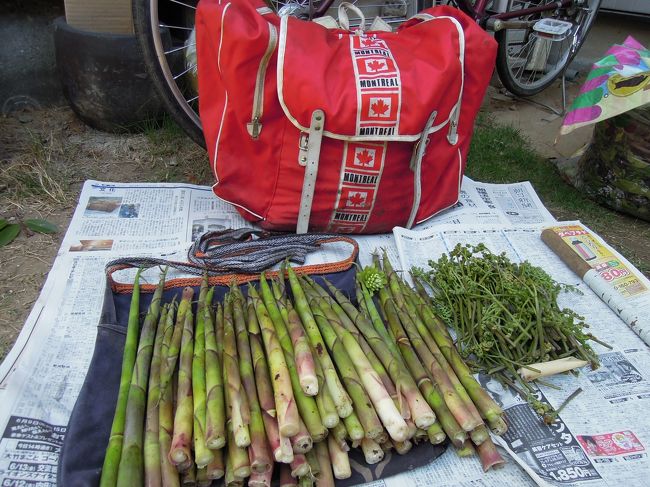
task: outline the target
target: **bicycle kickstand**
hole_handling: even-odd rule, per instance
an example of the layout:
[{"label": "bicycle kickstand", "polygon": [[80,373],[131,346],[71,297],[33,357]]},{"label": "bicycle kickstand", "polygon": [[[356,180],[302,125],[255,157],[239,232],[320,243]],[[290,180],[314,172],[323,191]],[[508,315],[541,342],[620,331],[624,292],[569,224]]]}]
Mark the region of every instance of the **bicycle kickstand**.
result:
[{"label": "bicycle kickstand", "polygon": [[563,117],[566,113],[567,104],[566,81],[566,68],[562,73],[560,77],[561,83],[561,98],[562,102],[560,110],[549,105],[530,98],[522,97],[514,97],[522,101],[528,102],[528,103],[539,106],[548,110],[555,115],[559,117]]}]

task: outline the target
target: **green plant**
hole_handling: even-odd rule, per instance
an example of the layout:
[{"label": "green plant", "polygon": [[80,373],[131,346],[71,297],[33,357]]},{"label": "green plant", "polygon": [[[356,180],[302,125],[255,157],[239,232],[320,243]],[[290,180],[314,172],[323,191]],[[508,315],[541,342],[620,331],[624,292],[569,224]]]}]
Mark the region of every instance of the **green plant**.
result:
[{"label": "green plant", "polygon": [[155,176],[154,180],[167,182],[184,181],[194,184],[209,184],[213,179],[206,151],[189,139],[179,126],[170,117],[166,117],[156,123],[144,123],[141,128],[144,136],[148,143],[148,153],[152,159],[152,171]]},{"label": "green plant", "polygon": [[602,236],[646,275],[650,274],[650,260],[644,246],[639,244],[650,236],[650,224],[624,216],[606,208],[587,198],[584,193],[567,183],[558,173],[551,161],[544,158],[532,148],[531,144],[516,128],[498,123],[497,119],[487,114],[481,114],[477,120],[468,158],[466,174],[473,180],[494,183],[512,183],[522,181],[530,181],[544,204],[558,220],[580,220]]},{"label": "green plant", "polygon": [[23,227],[37,233],[41,233],[50,234],[59,232],[59,228],[54,224],[46,220],[40,219],[29,219],[16,223],[10,223],[8,220],[0,218],[0,247],[7,245],[13,241],[19,234]]}]

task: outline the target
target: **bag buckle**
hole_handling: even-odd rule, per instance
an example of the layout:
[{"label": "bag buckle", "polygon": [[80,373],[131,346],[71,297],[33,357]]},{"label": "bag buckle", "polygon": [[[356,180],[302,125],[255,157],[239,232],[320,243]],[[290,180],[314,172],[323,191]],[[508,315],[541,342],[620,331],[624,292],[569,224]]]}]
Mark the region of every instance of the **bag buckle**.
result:
[{"label": "bag buckle", "polygon": [[299,148],[299,164],[304,167],[307,163],[307,158],[309,139],[309,135],[305,133],[301,133],[298,144]]},{"label": "bag buckle", "polygon": [[262,125],[259,117],[255,117],[252,121],[246,124],[247,126],[247,130],[252,139],[258,139],[262,128]]}]

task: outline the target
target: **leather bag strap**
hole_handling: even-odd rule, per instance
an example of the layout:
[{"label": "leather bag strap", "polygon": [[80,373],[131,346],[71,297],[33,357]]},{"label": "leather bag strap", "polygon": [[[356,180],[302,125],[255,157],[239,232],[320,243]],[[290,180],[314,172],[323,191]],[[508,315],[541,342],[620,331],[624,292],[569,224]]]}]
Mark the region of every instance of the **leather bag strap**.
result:
[{"label": "leather bag strap", "polygon": [[301,143],[301,149],[299,153],[299,164],[305,167],[305,174],[303,179],[303,183],[296,232],[298,234],[305,234],[308,230],[309,222],[314,195],[319,163],[321,145],[324,127],[325,115],[323,110],[317,109],[312,114],[310,128],[305,143]]}]

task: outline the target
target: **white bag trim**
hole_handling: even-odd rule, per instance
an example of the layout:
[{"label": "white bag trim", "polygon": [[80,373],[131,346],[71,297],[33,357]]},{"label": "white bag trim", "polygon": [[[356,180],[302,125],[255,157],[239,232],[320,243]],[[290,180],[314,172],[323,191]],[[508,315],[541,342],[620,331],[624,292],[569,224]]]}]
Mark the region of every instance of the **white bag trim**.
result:
[{"label": "white bag trim", "polygon": [[[213,169],[217,185],[219,182],[219,178],[217,168],[217,159],[220,140],[228,104],[228,91],[225,89],[225,97],[224,106],[219,127],[219,129],[215,143],[214,157],[212,163]],[[225,16],[232,3],[228,3],[222,11],[221,20],[221,27],[219,39],[219,47],[217,57],[217,66],[220,73],[221,73],[221,50],[223,43],[223,37]]]},{"label": "white bag trim", "polygon": [[251,116],[251,120],[247,125],[247,130],[252,139],[257,139],[262,129],[261,119],[263,114],[264,92],[265,79],[270,59],[277,45],[278,36],[276,27],[269,22],[269,40],[265,51],[260,61],[256,78]]},{"label": "white bag trim", "polygon": [[[388,147],[388,143],[384,141],[356,142],[344,142],[340,168],[338,188],[336,192],[337,197],[330,216],[327,231],[338,233],[362,233],[370,220],[374,210],[378,192],[382,179]],[[372,195],[371,203],[362,207],[348,208],[346,204],[341,207],[341,202],[345,195],[346,191],[365,192]],[[351,156],[355,160],[357,150],[370,152],[373,168],[365,168],[355,171],[346,164]],[[365,179],[359,180],[351,179],[356,176]]]},{"label": "white bag trim", "polygon": [[410,165],[410,169],[414,172],[414,180],[413,203],[410,215],[405,227],[410,229],[413,225],[420,206],[422,190],[421,179],[421,172],[422,162],[429,142],[428,133],[429,128],[433,125],[438,111],[433,111],[429,117],[423,131],[422,136],[418,142],[414,145],[413,154]]},{"label": "white bag trim", "polygon": [[228,200],[218,195],[214,190],[218,185],[220,183],[216,182],[212,187],[215,197],[224,202],[232,205],[236,207],[240,208],[248,213],[261,220],[265,220],[265,218],[250,210],[242,205]]},{"label": "white bag trim", "polygon": [[[216,181],[214,185],[212,186],[213,192],[218,199],[237,207],[249,213],[260,220],[265,220],[262,216],[237,203],[229,201],[217,195],[214,190],[220,183],[217,168],[217,164],[219,145],[224,124],[225,117],[228,107],[229,94],[227,90],[225,90],[225,97],[224,106],[221,117],[221,120],[215,143],[214,157],[212,162],[212,166]],[[223,43],[225,19],[225,15],[232,4],[228,2],[222,11],[221,18],[221,30],[219,36],[219,47],[217,57],[217,66],[220,73],[221,73],[221,50]]]},{"label": "white bag trim", "polygon": [[[365,137],[380,137],[384,140],[390,135],[399,134],[400,115],[402,108],[402,92],[401,73],[398,65],[388,45],[384,39],[371,37],[349,36],[350,60],[351,58],[355,79],[357,99],[356,124],[355,132]],[[387,77],[394,77],[395,85],[391,90],[378,92],[372,88],[364,87],[362,77],[358,67],[358,61],[362,62],[365,56],[356,53],[359,47],[355,48],[355,43],[362,44],[361,39],[371,40],[375,49],[386,51],[387,57],[392,63],[394,67],[394,72],[387,72],[383,74]],[[395,111],[398,117],[393,121],[389,120],[383,121],[376,120],[372,121],[363,113],[364,98],[369,101],[373,96],[378,99],[388,98],[388,104],[392,106],[391,98],[397,95],[397,107]],[[390,131],[390,134],[384,133],[378,134],[361,132],[365,130],[379,130]]]},{"label": "white bag trim", "polygon": [[[424,22],[439,20],[451,21],[458,31],[459,49],[459,60],[461,67],[461,83],[456,105],[452,108],[447,119],[429,130],[429,134],[436,132],[452,121],[457,125],[464,87],[465,69],[465,43],[464,32],[458,20],[449,16],[434,17],[429,14],[420,14],[415,18],[422,18]],[[287,107],[283,94],[284,88],[284,63],[286,50],[288,23],[288,16],[281,16],[277,66],[277,89],[279,102],[285,115],[297,129],[303,132],[308,132],[309,128],[300,124]],[[410,135],[371,136],[361,135],[348,135],[331,132],[326,130],[323,135],[332,139],[357,142],[380,141],[392,141],[413,142],[419,140],[422,132]],[[454,129],[453,123],[449,126]],[[399,33],[392,33],[398,36]]]}]

